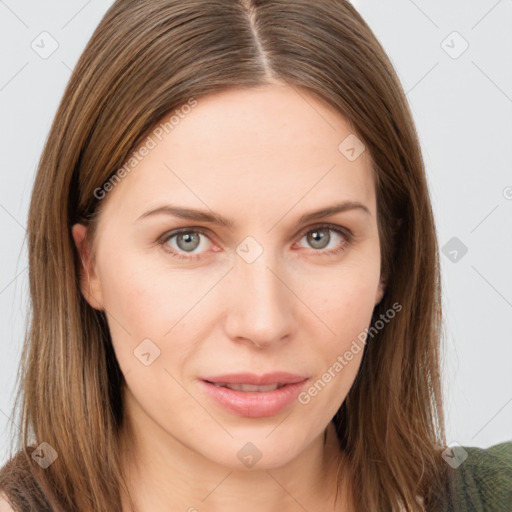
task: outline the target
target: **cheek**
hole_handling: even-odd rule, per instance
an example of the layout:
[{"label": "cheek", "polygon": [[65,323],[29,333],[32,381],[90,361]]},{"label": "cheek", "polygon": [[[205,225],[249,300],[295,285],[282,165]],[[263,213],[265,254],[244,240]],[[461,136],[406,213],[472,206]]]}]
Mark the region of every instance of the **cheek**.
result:
[{"label": "cheek", "polygon": [[379,279],[379,265],[347,265],[336,271],[332,271],[321,279],[317,279],[315,283],[322,283],[310,297],[314,299],[319,316],[328,324],[337,335],[345,339],[347,335],[353,335],[355,330],[361,330],[368,326],[374,308]]},{"label": "cheek", "polygon": [[[168,366],[170,352],[167,348],[172,339],[172,358],[178,360],[183,359],[194,350],[194,332],[199,326],[189,322],[193,316],[188,313],[197,307],[201,299],[212,285],[208,279],[199,279],[193,276],[192,271],[174,271],[155,265],[148,265],[143,258],[135,258],[123,257],[106,263],[101,269],[102,292],[114,348],[120,364],[124,371],[140,363],[133,358],[135,352],[143,341],[149,339],[160,351],[155,362],[156,366]],[[201,312],[205,321],[207,312],[203,306]],[[157,353],[158,349],[152,348]]]},{"label": "cheek", "polygon": [[106,263],[101,269],[101,280],[105,306],[135,331],[144,335],[152,333],[161,337],[168,330],[194,306],[211,286],[210,279],[197,270],[192,270],[171,268],[157,258],[137,254],[134,250],[131,255],[120,257]]},{"label": "cheek", "polygon": [[311,307],[319,317],[332,331],[325,330],[325,336],[314,336],[315,344],[316,367],[320,369],[311,387],[305,390],[302,403],[317,415],[323,410],[334,414],[349,391],[357,374],[365,348],[366,332],[369,326],[374,308],[376,291],[379,278],[379,267],[367,266],[363,268],[346,267],[336,273],[332,273],[330,281],[322,280],[323,286],[309,296]]}]

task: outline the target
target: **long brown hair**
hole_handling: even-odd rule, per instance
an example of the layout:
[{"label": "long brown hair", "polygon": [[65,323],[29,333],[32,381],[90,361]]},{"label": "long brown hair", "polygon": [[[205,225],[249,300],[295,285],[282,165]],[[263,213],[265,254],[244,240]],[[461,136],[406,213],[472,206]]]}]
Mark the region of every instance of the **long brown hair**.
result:
[{"label": "long brown hair", "polygon": [[[440,275],[436,231],[418,138],[403,89],[389,60],[374,34],[351,4],[342,0],[117,0],[104,16],[76,65],[56,115],[38,169],[31,200],[28,223],[31,312],[18,376],[20,383],[13,415],[21,402],[16,453],[0,473],[0,486],[19,510],[91,511],[106,512],[121,510],[120,487],[123,483],[118,444],[123,417],[122,388],[125,382],[115,357],[104,312],[93,309],[81,295],[79,277],[80,261],[71,236],[71,226],[79,221],[92,226],[101,206],[97,191],[120,169],[151,128],[172,111],[194,99],[233,87],[249,87],[279,81],[315,94],[347,118],[371,155],[376,186],[382,272],[387,284],[385,295],[374,311],[372,324],[397,303],[402,306],[402,312],[367,342],[359,373],[334,421],[340,445],[347,458],[355,506],[358,511],[421,510],[437,510],[436,497],[442,496],[446,475],[440,453],[445,444],[439,368],[439,349],[442,338]],[[46,441],[59,456],[46,470],[40,467],[30,455],[36,446]]]}]

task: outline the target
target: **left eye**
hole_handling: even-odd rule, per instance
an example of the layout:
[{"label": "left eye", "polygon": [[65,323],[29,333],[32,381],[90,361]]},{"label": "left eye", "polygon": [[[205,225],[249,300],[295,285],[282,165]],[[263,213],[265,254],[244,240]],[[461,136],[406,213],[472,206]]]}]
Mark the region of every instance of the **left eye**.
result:
[{"label": "left eye", "polygon": [[[304,234],[302,238],[305,238],[307,242],[313,249],[317,249],[322,250],[327,249],[330,242],[334,239],[338,238],[338,243],[336,243],[330,247],[331,249],[335,248],[339,245],[340,241],[344,241],[345,239],[342,232],[338,229],[326,226],[321,227],[310,230]],[[335,233],[334,238],[330,233]]]},{"label": "left eye", "polygon": [[[205,249],[203,246],[201,251],[195,251],[204,244],[201,239],[210,240],[206,230],[198,228],[185,228],[168,233],[163,236],[158,242],[174,256],[180,259],[193,259],[200,258]],[[302,233],[300,240],[306,239],[310,247],[320,254],[334,254],[344,250],[350,242],[350,233],[346,233],[340,228],[332,226],[319,226]],[[330,243],[334,240],[334,244],[329,247]],[[333,238],[332,233],[335,234]]]}]

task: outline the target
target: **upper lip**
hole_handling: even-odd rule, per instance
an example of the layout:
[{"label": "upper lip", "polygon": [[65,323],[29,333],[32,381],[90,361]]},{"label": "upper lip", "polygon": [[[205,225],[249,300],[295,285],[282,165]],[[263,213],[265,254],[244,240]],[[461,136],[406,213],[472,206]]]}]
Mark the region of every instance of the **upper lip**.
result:
[{"label": "upper lip", "polygon": [[301,382],[307,379],[307,377],[287,372],[273,372],[260,375],[249,373],[243,373],[231,374],[207,377],[202,377],[202,380],[214,383],[239,384],[249,384],[261,386],[271,384],[291,384]]}]

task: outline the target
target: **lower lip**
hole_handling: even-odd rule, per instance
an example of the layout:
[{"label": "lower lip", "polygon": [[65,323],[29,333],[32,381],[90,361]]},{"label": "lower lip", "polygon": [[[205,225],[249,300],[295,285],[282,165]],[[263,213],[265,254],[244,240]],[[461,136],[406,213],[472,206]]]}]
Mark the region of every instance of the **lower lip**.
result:
[{"label": "lower lip", "polygon": [[200,381],[207,393],[209,393],[219,405],[223,406],[227,410],[240,416],[255,418],[272,416],[282,411],[296,400],[307,379],[297,383],[285,385],[281,388],[265,392],[247,392],[232,390],[225,387],[219,387],[206,381]]}]

